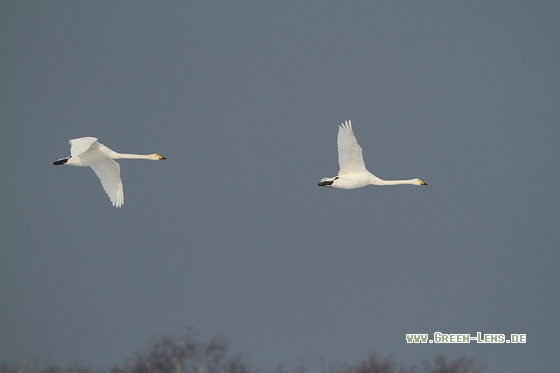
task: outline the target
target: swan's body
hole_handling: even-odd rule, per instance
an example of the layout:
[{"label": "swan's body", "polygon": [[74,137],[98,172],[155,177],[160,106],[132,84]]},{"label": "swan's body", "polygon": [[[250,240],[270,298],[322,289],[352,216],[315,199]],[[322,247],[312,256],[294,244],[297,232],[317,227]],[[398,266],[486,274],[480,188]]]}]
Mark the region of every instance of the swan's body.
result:
[{"label": "swan's body", "polygon": [[362,154],[362,149],[359,145],[352,129],[351,121],[347,121],[339,126],[337,142],[338,148],[338,156],[340,169],[338,175],[334,177],[321,179],[318,186],[328,186],[336,188],[349,189],[360,188],[369,185],[376,185],[380,186],[406,184],[417,185],[428,185],[419,179],[401,180],[384,180],[377,177],[371,173],[366,169]]},{"label": "swan's body", "polygon": [[102,144],[97,142],[97,138],[93,137],[83,137],[70,140],[71,150],[71,156],[53,162],[55,165],[88,166],[92,168],[100,180],[105,191],[115,207],[121,207],[124,203],[124,198],[123,185],[120,176],[120,165],[113,159],[139,159],[158,160],[167,159],[158,154],[141,155],[135,154],[124,154],[115,152]]}]

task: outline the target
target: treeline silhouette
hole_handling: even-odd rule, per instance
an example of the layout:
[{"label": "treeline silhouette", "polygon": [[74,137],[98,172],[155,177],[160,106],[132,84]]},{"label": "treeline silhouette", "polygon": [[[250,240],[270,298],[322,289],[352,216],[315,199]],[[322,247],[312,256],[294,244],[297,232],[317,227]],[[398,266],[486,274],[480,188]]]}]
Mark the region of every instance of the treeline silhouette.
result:
[{"label": "treeline silhouette", "polygon": [[[230,355],[229,351],[230,341],[227,337],[220,335],[215,336],[205,343],[192,328],[188,328],[184,335],[176,337],[165,336],[150,339],[142,351],[129,358],[125,364],[115,366],[109,369],[108,373],[262,373],[267,372],[252,366],[248,358],[243,354],[239,353]],[[296,362],[295,367],[289,369],[286,363],[279,363],[272,372],[277,373],[306,373],[312,371],[323,373],[482,373],[484,366],[471,359],[461,358],[450,361],[442,355],[434,356],[432,360],[408,367],[397,363],[393,357],[378,358],[375,354],[371,354],[367,359],[354,364],[335,362],[328,363],[321,361],[318,367],[311,370],[305,362]],[[2,362],[0,366],[0,373],[107,373],[107,370],[97,370],[88,368],[78,363],[62,366],[47,364],[30,366],[27,362],[18,363]]]}]

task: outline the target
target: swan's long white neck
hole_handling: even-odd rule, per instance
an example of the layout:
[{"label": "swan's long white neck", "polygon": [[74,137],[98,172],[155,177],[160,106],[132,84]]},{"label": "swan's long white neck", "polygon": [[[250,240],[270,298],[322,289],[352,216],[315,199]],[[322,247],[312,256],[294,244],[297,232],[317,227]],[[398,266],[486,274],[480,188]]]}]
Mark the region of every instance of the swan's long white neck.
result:
[{"label": "swan's long white neck", "polygon": [[112,158],[115,159],[151,159],[153,158],[152,155],[129,154],[123,153],[118,153],[113,151],[112,154]]},{"label": "swan's long white neck", "polygon": [[384,186],[385,185],[395,185],[408,184],[417,185],[416,179],[402,180],[384,180],[372,175],[373,176],[371,182],[371,184]]},{"label": "swan's long white neck", "polygon": [[409,184],[415,184],[415,180],[381,180],[381,185],[392,185]]}]

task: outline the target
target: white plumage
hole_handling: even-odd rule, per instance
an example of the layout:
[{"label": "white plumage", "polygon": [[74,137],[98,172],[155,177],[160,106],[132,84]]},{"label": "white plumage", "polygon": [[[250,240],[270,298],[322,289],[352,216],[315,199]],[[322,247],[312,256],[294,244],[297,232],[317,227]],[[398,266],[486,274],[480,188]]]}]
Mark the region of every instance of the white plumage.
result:
[{"label": "white plumage", "polygon": [[70,151],[71,155],[53,162],[56,165],[66,164],[72,166],[90,166],[100,180],[103,187],[114,207],[121,207],[124,203],[124,193],[122,181],[120,177],[120,165],[113,159],[139,159],[158,160],[167,159],[158,154],[141,155],[135,154],[124,154],[115,152],[102,144],[97,142],[98,139],[94,137],[84,137],[80,138],[69,140],[71,147]]},{"label": "white plumage", "polygon": [[381,186],[388,185],[408,184],[415,185],[428,185],[419,179],[401,180],[383,180],[374,175],[367,170],[363,159],[362,150],[354,134],[350,119],[341,124],[339,128],[337,140],[338,150],[338,157],[340,169],[338,175],[334,177],[321,179],[318,186],[327,186],[345,189],[353,189],[363,187],[367,185],[377,185]]}]

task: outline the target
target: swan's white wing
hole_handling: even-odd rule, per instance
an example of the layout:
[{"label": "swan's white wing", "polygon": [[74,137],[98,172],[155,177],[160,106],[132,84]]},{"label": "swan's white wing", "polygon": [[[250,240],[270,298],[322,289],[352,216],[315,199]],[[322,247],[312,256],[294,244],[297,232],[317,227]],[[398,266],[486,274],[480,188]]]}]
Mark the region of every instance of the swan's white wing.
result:
[{"label": "swan's white wing", "polygon": [[112,202],[113,206],[118,207],[122,206],[124,203],[124,198],[123,185],[120,176],[120,167],[118,163],[111,159],[107,158],[107,159],[97,162],[91,165],[90,166],[99,178],[104,189]]},{"label": "swan's white wing", "polygon": [[69,142],[71,146],[71,155],[72,157],[76,157],[80,155],[89,149],[92,145],[96,143],[98,139],[94,137],[83,137],[81,138],[73,139],[69,141]]},{"label": "swan's white wing", "polygon": [[339,128],[337,141],[338,149],[339,167],[340,165],[339,175],[349,173],[359,173],[367,171],[363,160],[362,151],[352,130],[351,121],[347,121],[341,124]]}]

